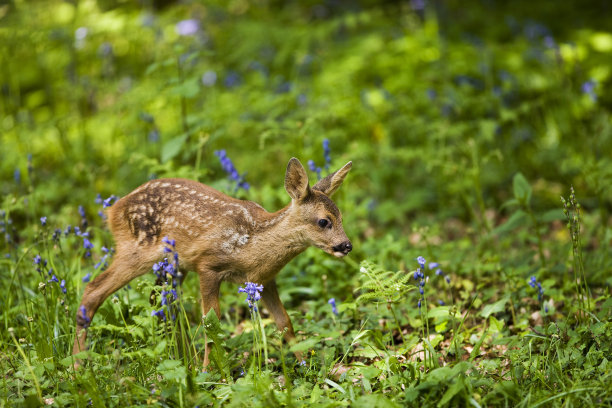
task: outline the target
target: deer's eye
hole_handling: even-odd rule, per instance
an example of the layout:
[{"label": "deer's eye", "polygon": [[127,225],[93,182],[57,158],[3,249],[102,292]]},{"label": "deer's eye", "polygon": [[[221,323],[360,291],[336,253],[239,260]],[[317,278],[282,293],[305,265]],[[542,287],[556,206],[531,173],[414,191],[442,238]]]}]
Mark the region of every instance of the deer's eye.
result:
[{"label": "deer's eye", "polygon": [[328,227],[327,226],[331,223],[326,219],[319,219],[318,222],[318,226],[322,228]]}]

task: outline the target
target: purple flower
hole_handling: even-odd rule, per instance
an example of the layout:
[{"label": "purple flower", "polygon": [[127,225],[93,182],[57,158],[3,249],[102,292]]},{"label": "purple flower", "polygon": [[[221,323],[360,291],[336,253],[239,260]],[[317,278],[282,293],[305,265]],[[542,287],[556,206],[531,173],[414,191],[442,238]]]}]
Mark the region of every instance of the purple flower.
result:
[{"label": "purple flower", "polygon": [[40,218],[40,221],[42,226],[46,226],[47,221],[47,217],[45,216],[44,216]]},{"label": "purple flower", "polygon": [[86,249],[93,249],[94,247],[94,246],[87,238],[83,238],[83,248]]},{"label": "purple flower", "polygon": [[79,308],[79,317],[82,319],[83,323],[83,327],[87,328],[88,327],[91,320],[87,315],[85,306],[81,305]]},{"label": "purple flower", "polygon": [[165,322],[166,318],[165,313],[163,308],[158,310],[153,310],[151,314],[151,316],[157,316],[158,318],[162,318]]},{"label": "purple flower", "polygon": [[309,169],[317,174],[317,177],[320,181],[321,177],[321,173],[322,171],[321,167],[316,166],[315,162],[312,160],[308,160],[307,164],[308,164]]},{"label": "purple flower", "polygon": [[67,291],[66,287],[66,283],[64,279],[62,279],[60,283],[60,287],[63,293],[65,294]]},{"label": "purple flower", "polygon": [[226,150],[218,150],[213,153],[219,158],[222,168],[228,175],[230,179],[236,182],[236,189],[237,191],[240,187],[248,191],[250,187],[248,183],[244,181],[244,174],[239,176],[239,174],[230,158],[227,155]]},{"label": "purple flower", "polygon": [[232,88],[240,85],[242,82],[240,75],[237,72],[231,71],[226,75],[224,82],[224,85],[228,88]]},{"label": "purple flower", "polygon": [[19,168],[16,168],[14,171],[14,179],[17,184],[20,184],[21,180],[21,172]]},{"label": "purple flower", "polygon": [[114,201],[118,200],[118,197],[114,195],[111,195],[111,196],[104,200],[103,201],[103,208],[106,208],[112,206],[113,202]]},{"label": "purple flower", "polygon": [[87,273],[82,279],[82,282],[86,283],[90,281],[91,277],[91,273]]},{"label": "purple flower", "polygon": [[426,268],[425,267],[426,261],[424,257],[420,256],[416,258],[417,262],[421,268],[422,269]]},{"label": "purple flower", "polygon": [[168,245],[169,245],[174,248],[176,243],[177,242],[173,239],[170,239],[166,236],[162,238],[162,242]]},{"label": "purple flower", "polygon": [[97,193],[95,200],[94,198],[94,203],[98,204],[102,204],[103,200],[101,194],[99,193]]},{"label": "purple flower", "polygon": [[325,169],[328,170],[331,162],[331,152],[329,139],[325,138],[322,143],[323,148],[324,152],[325,165]]},{"label": "purple flower", "polygon": [[582,84],[581,88],[582,92],[588,95],[594,102],[597,100],[597,96],[595,92],[596,83],[595,80],[591,79]]},{"label": "purple flower", "polygon": [[336,315],[338,315],[338,310],[337,310],[335,298],[332,298],[328,300],[328,304],[330,304],[332,308],[332,312]]},{"label": "purple flower", "polygon": [[78,209],[79,215],[80,213],[81,218],[86,218],[86,214],[83,206],[81,205],[79,205]]},{"label": "purple flower", "polygon": [[535,276],[531,276],[531,277],[528,283],[532,288],[537,289],[538,293],[538,301],[541,302],[543,298],[544,292],[544,291],[541,285],[537,280]]},{"label": "purple flower", "polygon": [[51,282],[55,282],[59,283],[59,279],[56,277],[57,276],[53,274],[51,278],[48,282],[51,283]]},{"label": "purple flower", "polygon": [[34,258],[34,264],[38,264],[37,265],[41,263],[42,259],[40,255],[38,253]]},{"label": "purple flower", "polygon": [[239,293],[246,293],[247,297],[246,300],[250,308],[251,308],[257,311],[256,302],[261,299],[261,293],[263,290],[263,285],[259,285],[255,283],[251,282],[245,282],[245,287],[240,287],[238,290]]},{"label": "purple flower", "polygon": [[184,36],[191,36],[196,34],[199,30],[199,22],[194,19],[187,19],[178,22],[175,27],[177,34]]}]

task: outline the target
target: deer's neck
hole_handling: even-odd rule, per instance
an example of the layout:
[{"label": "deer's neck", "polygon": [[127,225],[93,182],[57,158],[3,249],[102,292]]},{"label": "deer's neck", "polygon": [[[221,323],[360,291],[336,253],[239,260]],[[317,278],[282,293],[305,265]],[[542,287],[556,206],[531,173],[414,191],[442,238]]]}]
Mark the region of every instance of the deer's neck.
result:
[{"label": "deer's neck", "polygon": [[248,250],[251,265],[249,275],[253,275],[254,280],[263,282],[273,278],[280,270],[284,266],[292,259],[307,248],[309,244],[299,224],[292,222],[292,209],[290,205],[274,213],[268,214],[257,223],[257,227]]}]

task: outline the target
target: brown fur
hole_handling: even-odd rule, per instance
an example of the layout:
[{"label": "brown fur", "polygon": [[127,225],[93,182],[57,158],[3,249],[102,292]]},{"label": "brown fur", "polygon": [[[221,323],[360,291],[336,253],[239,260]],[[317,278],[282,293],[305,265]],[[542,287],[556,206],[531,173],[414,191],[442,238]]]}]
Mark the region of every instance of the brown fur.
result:
[{"label": "brown fur", "polygon": [[[285,338],[291,342],[295,337],[290,319],[280,300],[274,279],[282,267],[309,246],[316,246],[335,256],[344,256],[352,249],[343,228],[340,211],[329,197],[340,185],[351,167],[350,162],[341,169],[322,180],[310,189],[306,172],[299,161],[293,157],[288,164],[285,179],[285,187],[292,200],[291,204],[274,213],[269,213],[256,203],[235,199],[198,182],[182,179],[162,179],[148,182],[121,199],[108,210],[108,222],[116,243],[116,255],[110,267],[86,286],[81,303],[88,319],[92,320],[98,308],[108,296],[135,278],[150,271],[153,264],[164,256],[161,239],[166,236],[176,241],[176,249],[179,254],[182,271],[195,270],[199,275],[202,309],[204,314],[213,309],[219,317],[219,284],[225,280],[242,284],[248,281],[264,284],[262,298],[280,330],[286,329]],[[73,354],[85,349],[87,320],[78,312]],[[319,219],[327,219],[330,223],[325,229],[318,225]],[[341,252],[333,248],[343,243],[349,246]],[[204,367],[208,364],[208,347],[205,348]]]}]

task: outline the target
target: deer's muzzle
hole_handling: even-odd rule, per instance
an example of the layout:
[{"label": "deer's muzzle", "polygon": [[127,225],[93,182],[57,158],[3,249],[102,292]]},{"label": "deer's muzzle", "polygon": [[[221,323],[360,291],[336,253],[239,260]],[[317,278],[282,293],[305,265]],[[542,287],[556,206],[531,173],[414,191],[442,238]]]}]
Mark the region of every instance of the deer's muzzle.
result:
[{"label": "deer's muzzle", "polygon": [[332,249],[333,249],[335,255],[337,254],[341,256],[347,255],[352,249],[352,245],[350,241],[346,241],[342,243],[333,247]]}]

